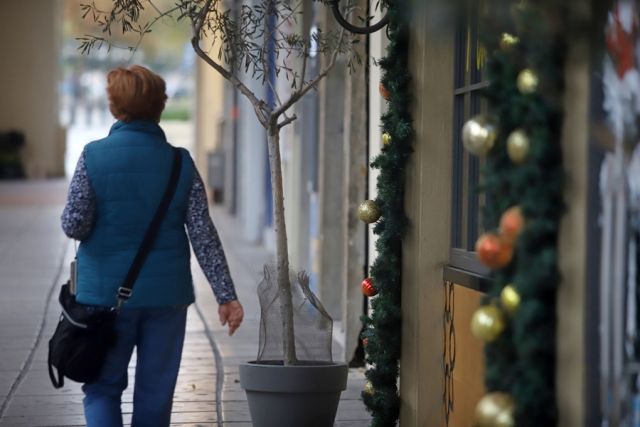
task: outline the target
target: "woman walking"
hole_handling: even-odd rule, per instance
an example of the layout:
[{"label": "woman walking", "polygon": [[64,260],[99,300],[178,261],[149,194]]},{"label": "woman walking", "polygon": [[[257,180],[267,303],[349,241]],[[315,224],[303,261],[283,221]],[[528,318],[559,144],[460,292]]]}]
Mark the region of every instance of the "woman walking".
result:
[{"label": "woman walking", "polygon": [[[137,352],[132,427],[160,427],[169,426],[173,396],[180,364],[185,332],[187,307],[195,300],[190,269],[190,241],[197,259],[211,285],[219,306],[219,316],[223,325],[228,324],[230,335],[238,328],[243,318],[243,309],[237,298],[222,246],[209,214],[204,184],[188,152],[181,148],[182,166],[176,190],[153,246],[137,278],[132,295],[119,312],[116,323],[117,343],[109,350],[98,380],[83,386],[85,416],[88,427],[122,427],[121,396],[127,385],[127,370],[134,348]],[[67,203],[62,214],[62,227],[67,236],[81,241],[77,255],[77,303],[98,307],[115,307],[116,292],[135,256],[145,231],[154,214],[171,171],[174,148],[167,141],[164,133],[158,124],[167,99],[164,80],[143,66],[113,69],[107,76],[109,109],[117,120],[106,138],[88,144],[83,151],[70,184]]]}]

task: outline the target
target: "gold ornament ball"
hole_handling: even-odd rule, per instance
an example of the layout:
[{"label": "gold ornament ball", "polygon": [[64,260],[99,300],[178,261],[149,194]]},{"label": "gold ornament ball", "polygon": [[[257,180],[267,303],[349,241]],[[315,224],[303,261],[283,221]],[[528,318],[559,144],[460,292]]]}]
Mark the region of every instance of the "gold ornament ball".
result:
[{"label": "gold ornament ball", "polygon": [[502,33],[500,40],[500,48],[504,51],[508,51],[512,49],[513,47],[519,43],[519,39],[518,37],[511,34],[504,32],[506,33]]},{"label": "gold ornament ball", "polygon": [[500,296],[502,306],[508,313],[512,314],[517,310],[520,304],[521,299],[513,284],[508,284],[502,289]]},{"label": "gold ornament ball", "polygon": [[388,145],[391,141],[391,135],[388,133],[383,133],[382,138],[383,145]]},{"label": "gold ornament ball", "polygon": [[520,72],[517,78],[517,87],[519,91],[523,94],[532,94],[537,90],[539,81],[536,73],[532,70],[527,68]]},{"label": "gold ornament ball", "polygon": [[358,212],[357,214],[359,219],[366,223],[370,224],[376,222],[380,218],[381,214],[380,210],[375,201],[371,200],[366,200],[359,205]]},{"label": "gold ornament ball", "polygon": [[[501,427],[509,425],[507,424],[500,424],[498,423],[508,421],[509,416],[504,414],[512,414],[514,405],[513,399],[509,394],[502,392],[494,392],[486,394],[476,405],[475,416],[477,427]],[[510,420],[513,421],[512,415]]]},{"label": "gold ornament ball", "polygon": [[501,310],[494,305],[486,305],[477,309],[473,315],[471,322],[471,331],[474,336],[486,342],[491,342],[497,339],[505,328],[505,324],[504,317]]},{"label": "gold ornament ball", "polygon": [[374,394],[374,389],[373,385],[369,382],[367,382],[364,387],[364,390],[363,390],[365,394],[372,395]]},{"label": "gold ornament ball", "polygon": [[483,116],[476,116],[466,122],[462,129],[462,136],[463,144],[470,153],[480,156],[484,155],[490,151],[494,144],[497,134],[495,127]]},{"label": "gold ornament ball", "polygon": [[529,151],[530,147],[530,143],[529,138],[524,130],[520,129],[516,129],[508,136],[507,141],[507,151],[510,159],[515,163],[521,163],[527,158]]},{"label": "gold ornament ball", "polygon": [[513,415],[513,408],[511,407],[504,410],[497,415],[493,424],[494,427],[514,427],[515,423]]}]

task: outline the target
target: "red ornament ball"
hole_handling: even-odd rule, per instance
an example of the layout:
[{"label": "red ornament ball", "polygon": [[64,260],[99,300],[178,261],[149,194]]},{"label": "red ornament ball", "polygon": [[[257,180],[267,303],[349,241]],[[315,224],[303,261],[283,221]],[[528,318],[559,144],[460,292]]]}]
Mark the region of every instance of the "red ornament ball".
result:
[{"label": "red ornament ball", "polygon": [[522,230],[524,226],[525,220],[521,210],[519,206],[514,206],[505,211],[502,216],[500,220],[500,231],[503,237],[511,242],[515,241]]},{"label": "red ornament ball", "polygon": [[388,100],[390,97],[390,93],[389,91],[383,83],[380,83],[379,86],[379,92],[382,97],[386,100]]},{"label": "red ornament ball", "polygon": [[493,270],[505,267],[511,260],[513,256],[513,246],[510,241],[494,233],[485,233],[477,240],[475,248],[479,259],[484,265]]},{"label": "red ornament ball", "polygon": [[377,295],[378,291],[375,287],[373,283],[373,279],[369,277],[363,280],[361,284],[361,288],[364,295],[368,297],[372,297],[376,295]]},{"label": "red ornament ball", "polygon": [[363,346],[366,347],[368,346],[369,342],[368,338],[364,338],[362,341]]}]

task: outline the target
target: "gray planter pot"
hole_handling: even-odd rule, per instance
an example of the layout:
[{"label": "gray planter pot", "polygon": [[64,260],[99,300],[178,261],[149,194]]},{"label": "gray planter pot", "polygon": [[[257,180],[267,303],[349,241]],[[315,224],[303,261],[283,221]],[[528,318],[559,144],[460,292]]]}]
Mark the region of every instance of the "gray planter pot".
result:
[{"label": "gray planter pot", "polygon": [[254,427],[333,427],[341,392],[346,388],[348,371],[347,365],[340,363],[320,363],[291,366],[261,362],[250,362],[239,366],[241,387],[245,388]]}]

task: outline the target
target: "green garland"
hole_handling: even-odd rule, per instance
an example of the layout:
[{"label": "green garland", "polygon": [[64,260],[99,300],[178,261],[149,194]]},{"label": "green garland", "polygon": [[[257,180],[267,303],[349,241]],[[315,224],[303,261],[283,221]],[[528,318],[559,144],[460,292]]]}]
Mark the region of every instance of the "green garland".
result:
[{"label": "green garland", "polygon": [[[515,401],[514,420],[518,427],[556,426],[555,381],[556,294],[559,281],[557,242],[559,223],[563,210],[563,174],[561,152],[562,99],[564,66],[564,49],[560,32],[562,2],[543,1],[512,9],[513,23],[487,22],[484,27],[492,30],[483,40],[488,49],[494,52],[487,65],[489,86],[484,94],[488,101],[490,114],[499,132],[495,145],[488,155],[483,184],[487,202],[483,210],[485,230],[496,229],[502,213],[511,206],[520,205],[525,219],[525,225],[516,243],[513,261],[505,268],[495,273],[492,288],[485,302],[497,299],[505,284],[513,284],[522,301],[498,340],[486,345],[486,385],[488,390],[509,393]],[[507,136],[518,127],[529,135],[530,149],[527,159],[521,164],[513,163],[507,153]],[[518,74],[525,68],[531,68],[539,78],[539,89],[531,94],[522,94],[516,84]],[[519,43],[509,48],[499,48],[500,27],[519,37]],[[504,3],[496,2],[493,6],[504,10]]]},{"label": "green garland", "polygon": [[372,415],[372,427],[395,426],[399,415],[399,396],[397,388],[401,345],[401,247],[407,224],[404,207],[405,168],[412,149],[413,132],[411,113],[410,78],[408,63],[408,30],[406,21],[401,14],[402,2],[393,1],[388,6],[389,22],[387,30],[389,41],[387,56],[379,62],[383,70],[382,85],[389,91],[388,110],[381,118],[383,131],[391,136],[391,142],[383,147],[381,153],[371,165],[380,170],[377,185],[378,194],[376,201],[383,215],[373,229],[378,236],[376,247],[378,255],[371,268],[371,275],[379,295],[372,300],[372,316],[364,319],[366,327],[362,337],[366,340],[366,360],[371,366],[366,375],[373,390],[363,391],[363,399]]},{"label": "green garland", "polygon": [[[550,28],[562,16],[556,2],[544,2],[539,7],[519,8],[516,13],[520,43],[507,51],[498,50],[499,34],[495,22],[484,26],[494,31],[484,35],[485,46],[496,52],[488,62],[488,79],[491,83],[484,94],[500,131],[496,145],[487,157],[483,185],[487,201],[483,211],[485,230],[495,229],[503,212],[511,206],[520,205],[527,223],[518,240],[513,263],[494,274],[494,283],[486,301],[496,299],[506,284],[513,283],[522,300],[520,307],[498,340],[486,346],[487,363],[486,382],[488,391],[505,391],[515,399],[515,422],[520,427],[556,425],[555,386],[555,300],[559,277],[557,262],[557,234],[562,210],[562,169],[560,139],[562,116],[560,108],[563,85],[563,48],[558,28]],[[366,328],[362,338],[367,340],[367,361],[371,366],[366,374],[372,388],[363,392],[364,401],[373,416],[371,426],[396,426],[400,408],[397,384],[401,343],[401,246],[407,223],[404,206],[405,166],[410,155],[413,136],[408,66],[408,33],[397,3],[393,2],[389,9],[390,20],[388,55],[379,63],[384,71],[382,82],[390,94],[388,112],[382,117],[383,131],[391,136],[391,141],[371,165],[380,169],[377,201],[383,216],[376,226],[378,256],[371,269],[371,274],[379,294],[372,302],[372,318],[365,318]],[[514,164],[507,155],[506,142],[509,132],[519,128],[524,129],[529,137],[531,148],[528,159],[522,164]],[[538,93],[521,94],[516,85],[518,73],[527,66],[535,70],[542,83]]]}]

